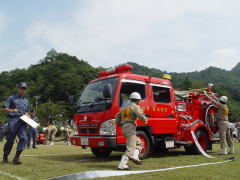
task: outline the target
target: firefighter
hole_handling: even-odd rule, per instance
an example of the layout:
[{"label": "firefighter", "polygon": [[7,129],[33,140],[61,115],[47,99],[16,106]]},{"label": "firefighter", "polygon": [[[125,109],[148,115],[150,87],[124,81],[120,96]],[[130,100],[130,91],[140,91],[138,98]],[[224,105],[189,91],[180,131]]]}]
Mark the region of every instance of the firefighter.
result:
[{"label": "firefighter", "polygon": [[122,157],[118,167],[119,170],[129,170],[129,168],[127,165],[128,159],[132,160],[135,164],[140,165],[141,163],[139,156],[141,150],[143,146],[143,142],[136,135],[136,120],[137,118],[144,122],[145,123],[147,123],[147,119],[143,113],[143,111],[138,105],[139,101],[140,102],[141,98],[140,94],[136,92],[132,92],[130,96],[130,104],[126,107],[122,108],[118,114],[116,116],[116,124],[121,126],[122,128],[122,133],[123,135],[126,139],[126,148],[127,148],[124,155],[122,155]]},{"label": "firefighter", "polygon": [[229,110],[227,105],[226,104],[228,100],[229,99],[225,96],[222,96],[218,99],[212,92],[212,96],[209,96],[204,90],[205,95],[210,99],[217,108],[217,114],[216,114],[218,122],[219,130],[220,143],[221,145],[222,151],[220,154],[226,155],[227,153],[227,144],[230,148],[230,154],[234,154],[234,147],[232,139],[230,133],[229,123],[228,118]]},{"label": "firefighter", "polygon": [[66,123],[65,127],[61,127],[60,130],[64,133],[64,137],[66,141],[67,146],[68,145],[71,145],[70,137],[74,136],[73,135],[73,131],[68,123],[67,125]]},{"label": "firefighter", "polygon": [[4,151],[3,161],[4,163],[8,163],[8,156],[10,153],[12,149],[15,138],[18,136],[19,140],[17,147],[17,150],[14,158],[13,161],[14,164],[22,164],[22,163],[19,158],[26,145],[27,141],[27,132],[26,125],[20,118],[20,117],[28,112],[29,108],[29,104],[28,100],[24,97],[26,91],[27,85],[25,82],[18,83],[18,87],[17,94],[12,95],[8,97],[7,101],[4,103],[3,108],[6,113],[7,111],[8,119],[9,117],[8,124],[8,129],[7,142],[5,143],[3,151]]},{"label": "firefighter", "polygon": [[57,129],[54,122],[50,122],[48,125],[47,132],[48,132],[47,139],[49,140],[50,138],[50,144],[48,145],[51,145],[49,146],[54,145],[54,141],[56,133],[57,133]]},{"label": "firefighter", "polygon": [[240,143],[240,119],[238,119],[238,120],[235,125],[235,126],[237,129],[237,138]]}]

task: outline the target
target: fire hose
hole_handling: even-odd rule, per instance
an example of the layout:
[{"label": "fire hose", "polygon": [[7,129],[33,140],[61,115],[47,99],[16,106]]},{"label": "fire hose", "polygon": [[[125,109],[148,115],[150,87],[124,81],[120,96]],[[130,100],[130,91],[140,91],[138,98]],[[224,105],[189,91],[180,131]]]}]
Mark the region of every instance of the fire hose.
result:
[{"label": "fire hose", "polygon": [[[212,165],[225,163],[233,161],[237,159],[237,157],[231,157],[224,161],[220,161],[209,163],[204,163],[192,165],[180,166],[167,168],[150,170],[134,171],[114,171],[110,170],[94,171],[83,172],[66,175],[48,179],[49,180],[62,180],[81,179],[88,179],[106,177],[118,176],[134,174],[139,174],[155,172],[169,171],[170,170],[181,169],[186,168],[203,166]],[[193,131],[192,124],[189,120],[189,117],[184,116],[180,116],[187,121],[191,132],[192,137],[198,149],[202,154],[203,155],[208,158],[216,158],[209,155],[203,150],[196,137]]]},{"label": "fire hose", "polygon": [[115,171],[111,170],[93,171],[83,172],[66,175],[48,179],[49,180],[63,180],[82,179],[88,179],[105,177],[120,176],[134,174],[139,174],[156,172],[160,172],[172,170],[187,168],[203,166],[219,164],[225,163],[233,161],[237,159],[237,157],[232,157],[227,160],[223,161],[214,162],[210,163],[204,163],[192,165],[180,166],[167,168],[150,170],[134,171]]},{"label": "fire hose", "polygon": [[201,154],[208,158],[215,158],[215,157],[208,155],[202,148],[197,139],[193,130],[192,124],[189,120],[190,118],[185,116],[181,116],[181,118],[185,119],[187,122],[189,126],[191,134],[195,144],[197,147],[199,151],[200,153],[201,151]]}]

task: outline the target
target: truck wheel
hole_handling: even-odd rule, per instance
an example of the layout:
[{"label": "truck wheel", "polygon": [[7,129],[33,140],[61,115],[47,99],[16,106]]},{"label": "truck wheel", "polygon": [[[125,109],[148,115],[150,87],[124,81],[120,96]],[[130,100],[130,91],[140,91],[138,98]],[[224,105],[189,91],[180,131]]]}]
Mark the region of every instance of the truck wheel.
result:
[{"label": "truck wheel", "polygon": [[91,147],[91,150],[93,154],[97,157],[107,157],[111,154],[112,150],[113,149],[107,148],[97,148]]},{"label": "truck wheel", "polygon": [[[200,130],[197,130],[195,133],[195,135],[199,143],[204,151],[207,151],[209,145],[209,141],[207,135],[204,131]],[[193,144],[192,144],[189,146],[185,146],[185,149],[188,154],[201,154],[201,152],[200,152],[194,142]]]},{"label": "truck wheel", "polygon": [[150,148],[151,144],[150,146],[150,141],[148,137],[144,131],[137,131],[137,137],[139,137],[143,143],[143,147],[140,153],[139,158],[142,159],[147,158],[150,153]]},{"label": "truck wheel", "polygon": [[155,148],[155,152],[161,154],[167,153],[168,151],[168,150],[165,146],[165,144],[161,143],[160,145],[160,143],[156,145]]}]

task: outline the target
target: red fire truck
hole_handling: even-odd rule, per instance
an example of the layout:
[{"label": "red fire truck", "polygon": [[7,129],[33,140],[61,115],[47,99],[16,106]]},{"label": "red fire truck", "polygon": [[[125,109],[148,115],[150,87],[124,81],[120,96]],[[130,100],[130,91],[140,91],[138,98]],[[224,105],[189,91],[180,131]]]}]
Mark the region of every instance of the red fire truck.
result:
[{"label": "red fire truck", "polygon": [[109,156],[112,151],[124,151],[126,140],[121,133],[121,127],[117,126],[115,122],[115,116],[120,110],[120,108],[127,106],[129,102],[129,95],[133,92],[139,92],[142,98],[139,104],[148,118],[148,123],[144,124],[139,120],[137,120],[137,135],[145,143],[139,158],[146,158],[152,151],[164,152],[171,148],[175,148],[184,147],[187,153],[200,153],[195,144],[190,131],[189,122],[200,144],[204,151],[211,148],[212,143],[218,140],[218,130],[215,117],[216,109],[200,90],[176,91],[173,87],[168,74],[161,78],[151,77],[131,73],[132,65],[125,64],[120,66],[100,72],[98,78],[88,83],[81,95],[77,104],[74,116],[74,122],[77,130],[75,134],[71,139],[72,144],[78,146],[82,146],[83,148],[90,147],[92,152],[96,156],[100,156],[105,157]]}]

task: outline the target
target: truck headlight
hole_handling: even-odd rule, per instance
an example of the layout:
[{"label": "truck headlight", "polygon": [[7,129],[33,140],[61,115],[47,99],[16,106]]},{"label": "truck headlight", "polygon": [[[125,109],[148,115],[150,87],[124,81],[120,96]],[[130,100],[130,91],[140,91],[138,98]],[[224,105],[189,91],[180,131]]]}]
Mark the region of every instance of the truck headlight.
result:
[{"label": "truck headlight", "polygon": [[100,135],[116,135],[116,126],[115,119],[110,119],[112,120],[108,120],[102,123],[100,129]]}]

